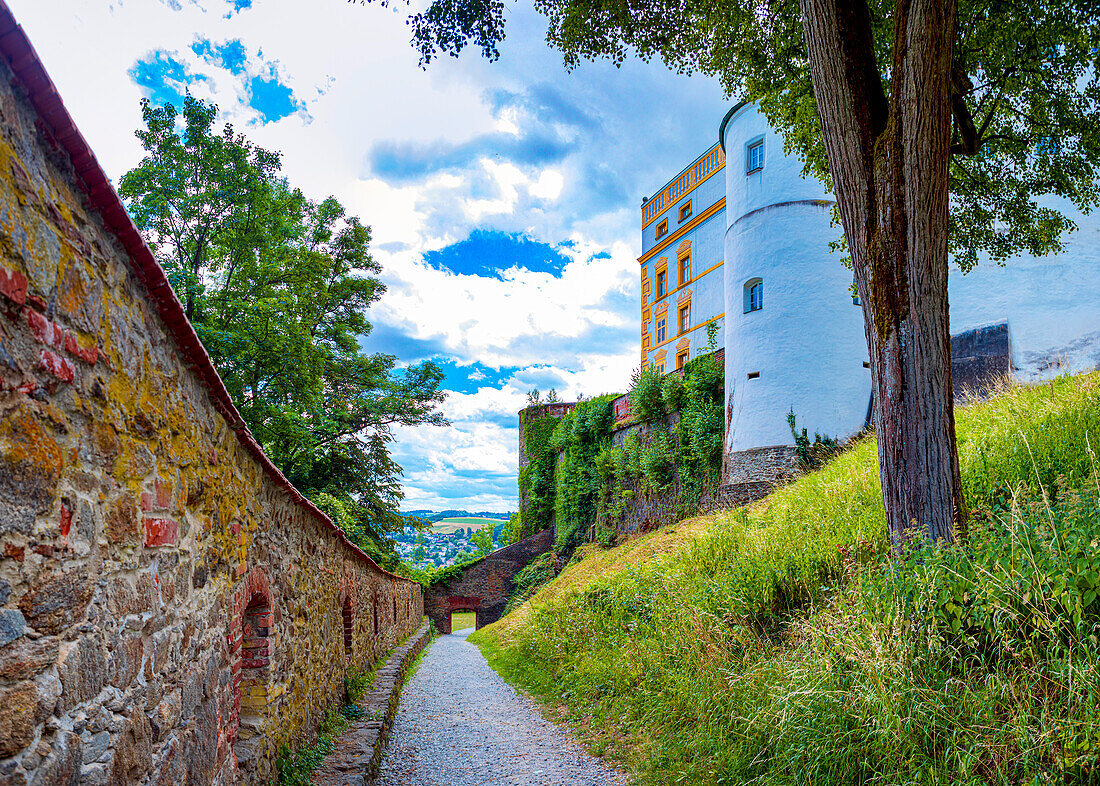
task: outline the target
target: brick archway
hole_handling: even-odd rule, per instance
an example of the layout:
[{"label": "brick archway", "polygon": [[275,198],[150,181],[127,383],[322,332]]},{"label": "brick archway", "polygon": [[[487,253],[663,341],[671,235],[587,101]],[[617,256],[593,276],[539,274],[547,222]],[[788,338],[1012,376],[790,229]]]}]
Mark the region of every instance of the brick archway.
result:
[{"label": "brick archway", "polygon": [[513,580],[516,574],[536,556],[549,550],[553,545],[553,530],[547,529],[526,539],[497,550],[483,558],[464,567],[459,574],[440,584],[431,585],[426,591],[424,599],[425,611],[440,632],[451,633],[451,612],[457,610],[475,611],[477,628],[496,621],[500,618],[514,589]]},{"label": "brick archway", "polygon": [[352,599],[350,593],[344,594],[343,599],[340,605],[344,652],[344,656],[345,660],[350,660],[352,656],[354,647],[354,613]]},{"label": "brick archway", "polygon": [[233,703],[227,731],[227,736],[240,763],[245,765],[253,759],[267,713],[271,657],[273,653],[274,603],[269,581],[262,568],[254,567],[244,578],[234,594],[228,637],[231,664]]}]

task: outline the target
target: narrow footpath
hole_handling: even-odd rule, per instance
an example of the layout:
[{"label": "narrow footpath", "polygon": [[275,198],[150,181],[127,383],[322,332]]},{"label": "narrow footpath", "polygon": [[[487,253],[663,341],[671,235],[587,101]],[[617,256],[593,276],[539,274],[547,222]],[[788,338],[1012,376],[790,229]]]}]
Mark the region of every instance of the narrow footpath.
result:
[{"label": "narrow footpath", "polygon": [[531,701],[521,696],[491,669],[476,647],[466,640],[472,629],[435,638],[417,671],[404,688],[389,742],[384,753],[378,784],[382,786],[483,786],[487,785],[544,786],[596,786],[628,784],[626,777],[587,754],[566,731],[545,720]]}]

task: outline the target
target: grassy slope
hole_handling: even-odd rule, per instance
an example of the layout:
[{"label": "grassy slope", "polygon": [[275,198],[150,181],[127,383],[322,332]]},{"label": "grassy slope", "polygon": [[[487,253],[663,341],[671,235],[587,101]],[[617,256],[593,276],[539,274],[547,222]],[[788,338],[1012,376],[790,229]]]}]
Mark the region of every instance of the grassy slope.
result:
[{"label": "grassy slope", "polygon": [[[990,402],[963,408],[958,415],[961,464],[981,542],[1009,543],[1007,554],[958,563],[959,549],[901,565],[888,561],[874,442],[869,440],[749,509],[688,521],[604,551],[594,549],[516,611],[472,637],[503,676],[569,713],[604,753],[628,766],[642,783],[873,783],[1042,782],[1054,771],[1078,773],[1100,754],[1097,599],[1087,594],[1073,631],[1053,646],[1051,633],[1032,634],[1044,617],[1033,597],[1059,592],[1036,567],[1035,592],[1012,583],[1032,565],[1050,563],[1055,583],[1077,565],[1064,562],[1083,550],[1096,556],[1097,498],[1094,447],[1100,447],[1100,373],[1008,390]],[[1048,521],[1083,531],[1084,549],[1023,549]],[[937,628],[954,601],[968,608],[961,634]],[[1080,567],[1084,581],[1095,581],[1095,561]],[[1028,500],[1043,499],[1042,487],[1051,503],[1029,507]]]}]

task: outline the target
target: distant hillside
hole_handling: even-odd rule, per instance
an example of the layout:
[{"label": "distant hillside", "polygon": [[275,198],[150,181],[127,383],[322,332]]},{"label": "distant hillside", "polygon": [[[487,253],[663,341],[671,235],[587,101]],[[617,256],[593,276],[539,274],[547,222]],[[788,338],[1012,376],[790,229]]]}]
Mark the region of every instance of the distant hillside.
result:
[{"label": "distant hillside", "polygon": [[472,512],[465,510],[451,510],[435,511],[428,509],[418,509],[403,512],[407,516],[415,516],[430,522],[434,522],[456,518],[488,518],[506,521],[514,514],[510,512],[506,513],[492,512]]}]

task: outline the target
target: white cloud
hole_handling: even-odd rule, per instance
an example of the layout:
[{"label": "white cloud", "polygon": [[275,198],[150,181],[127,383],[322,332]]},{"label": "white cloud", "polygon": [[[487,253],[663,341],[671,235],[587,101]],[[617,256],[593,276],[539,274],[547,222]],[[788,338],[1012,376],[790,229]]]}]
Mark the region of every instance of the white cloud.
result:
[{"label": "white cloud", "polygon": [[[638,201],[715,140],[723,106],[718,87],[708,80],[671,75],[661,64],[587,64],[570,73],[543,41],[545,23],[527,6],[510,7],[508,36],[498,62],[488,63],[473,51],[419,70],[405,21],[405,11],[333,0],[261,0],[237,14],[229,0],[115,0],[106,4],[69,0],[8,0],[17,18],[24,25],[73,115],[107,171],[116,180],[142,157],[132,130],[140,127],[140,91],[126,73],[152,51],[170,51],[209,80],[191,87],[198,96],[211,99],[254,143],[283,152],[283,174],[315,199],[334,194],[372,226],[375,257],[383,264],[388,292],[369,317],[434,345],[453,362],[509,371],[494,387],[480,370],[469,373],[470,392],[452,393],[445,407],[454,428],[400,431],[395,453],[406,468],[408,506],[507,510],[515,507],[516,417],[528,389],[555,385],[565,397],[621,390],[637,360]],[[475,230],[523,235],[553,247],[569,261],[560,271],[501,269],[497,275],[459,274],[427,265],[422,255],[464,240]],[[211,65],[190,50],[194,40],[241,40],[249,54],[247,75],[272,66],[308,110],[266,124],[249,108],[246,81]],[[421,175],[392,176],[372,166],[380,144],[424,151],[429,166]],[[390,164],[400,165],[400,148]]]}]

